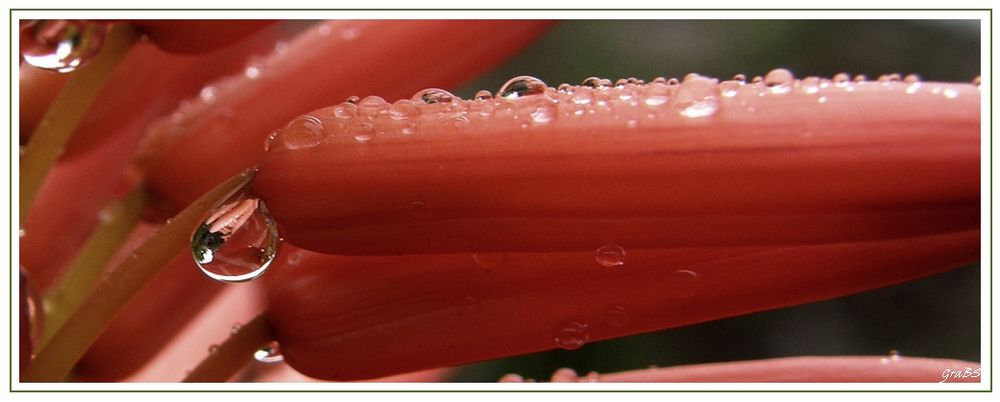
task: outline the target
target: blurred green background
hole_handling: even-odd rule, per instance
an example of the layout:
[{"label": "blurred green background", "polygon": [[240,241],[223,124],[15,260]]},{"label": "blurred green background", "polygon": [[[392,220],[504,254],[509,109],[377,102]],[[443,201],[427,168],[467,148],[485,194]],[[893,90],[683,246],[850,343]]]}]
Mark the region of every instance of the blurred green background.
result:
[{"label": "blurred green background", "polygon": [[[696,20],[590,21],[563,21],[530,48],[498,68],[455,91],[460,97],[469,98],[479,89],[497,90],[511,76],[533,75],[553,86],[565,82],[577,84],[589,75],[612,79],[635,77],[649,81],[658,76],[681,78],[691,72],[726,79],[736,74],[763,75],[775,67],[786,67],[800,77],[811,75],[829,77],[836,73],[865,74],[872,78],[888,73],[919,74],[924,80],[968,82],[980,74],[980,21],[882,20],[786,20],[782,21],[730,20],[700,21]],[[926,279],[833,300],[601,342],[593,342],[575,351],[553,351],[464,366],[456,375],[455,380],[492,382],[509,372],[544,381],[559,367],[571,367],[582,375],[592,370],[603,373],[650,367],[806,355],[885,355],[896,349],[902,355],[980,361],[980,266],[976,264]]]}]

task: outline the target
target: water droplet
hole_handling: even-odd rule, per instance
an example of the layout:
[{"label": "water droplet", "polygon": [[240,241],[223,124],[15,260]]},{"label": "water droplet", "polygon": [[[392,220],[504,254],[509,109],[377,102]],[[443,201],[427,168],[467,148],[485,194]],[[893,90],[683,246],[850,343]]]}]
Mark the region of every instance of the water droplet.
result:
[{"label": "water droplet", "polygon": [[242,328],[242,324],[238,323],[235,323],[231,328],[231,334],[233,335],[237,335],[235,334],[239,333]]},{"label": "water droplet", "polygon": [[899,361],[901,358],[900,353],[896,350],[894,349],[889,351],[888,356],[889,360],[892,361]]},{"label": "water droplet", "polygon": [[323,139],[325,129],[323,124],[316,116],[307,115],[296,118],[278,133],[277,138],[285,148],[292,150],[311,148],[321,143]]},{"label": "water droplet", "polygon": [[972,83],[976,86],[978,87],[981,86],[981,76],[977,76],[973,79]]},{"label": "water droplet", "polygon": [[482,101],[483,100],[488,100],[493,99],[493,96],[491,92],[487,90],[480,90],[474,95],[474,99]]},{"label": "water droplet", "polygon": [[272,149],[274,142],[279,134],[278,131],[272,131],[266,138],[264,142],[264,152],[268,152]]},{"label": "water droplet", "polygon": [[550,104],[544,104],[535,108],[531,113],[531,117],[534,122],[538,124],[544,124],[550,122],[554,117],[556,113],[555,105]]},{"label": "water droplet", "polygon": [[634,128],[638,127],[638,120],[634,119],[629,119],[626,124],[628,128]]},{"label": "water droplet", "polygon": [[665,84],[667,81],[665,77],[659,76],[661,77],[657,77],[651,82],[654,83],[660,83]]},{"label": "water droplet", "polygon": [[280,245],[280,239],[275,223],[263,202],[250,191],[245,188],[238,191],[219,204],[195,231],[192,237],[192,254],[201,271],[209,277],[218,281],[232,283],[251,280],[263,274],[274,259]]},{"label": "water droplet", "polygon": [[63,73],[70,72],[92,60],[99,52],[108,29],[108,24],[102,23],[74,20],[37,20],[28,24],[25,28],[21,29],[20,42],[21,51],[25,61],[33,66]]},{"label": "water droplet", "polygon": [[571,93],[573,92],[573,88],[570,84],[566,83],[563,83],[558,86],[557,91],[561,93]]},{"label": "water droplet", "polygon": [[442,89],[434,88],[428,88],[418,92],[411,98],[413,101],[427,104],[446,103],[452,102],[456,97],[449,92]]},{"label": "water droplet", "polygon": [[571,99],[574,104],[581,105],[585,105],[590,104],[593,100],[593,92],[591,88],[583,87],[573,93]]},{"label": "water droplet", "polygon": [[724,81],[719,84],[719,88],[720,94],[724,97],[733,97],[738,94],[738,90],[742,83],[736,80],[731,80],[729,81]]},{"label": "water droplet", "polygon": [[587,87],[597,89],[604,87],[605,81],[610,82],[597,77],[589,77],[581,82],[581,87]]},{"label": "water droplet", "polygon": [[856,83],[862,83],[866,81],[867,81],[867,76],[863,74],[859,74],[855,76],[853,80]]},{"label": "water droplet", "polygon": [[249,61],[247,65],[244,69],[244,74],[247,78],[252,79],[256,79],[260,78],[263,72],[264,68],[264,63],[262,59],[257,56]]},{"label": "water droplet", "polygon": [[503,265],[508,259],[507,255],[502,253],[479,253],[477,254],[473,254],[473,260],[481,268],[489,270]]},{"label": "water droplet", "polygon": [[667,283],[668,290],[667,293],[671,296],[681,298],[689,297],[693,295],[697,292],[698,276],[696,272],[689,270],[678,270],[671,273],[668,278]]},{"label": "water droplet", "polygon": [[507,374],[500,378],[498,382],[505,383],[522,383],[526,381],[521,375],[510,373],[512,374]]},{"label": "water droplet", "polygon": [[534,77],[528,76],[520,76],[508,80],[497,92],[497,97],[509,99],[514,99],[526,96],[537,95],[543,94],[548,86],[544,82]]},{"label": "water droplet", "polygon": [[673,101],[673,105],[683,117],[696,118],[711,116],[718,110],[719,106],[718,99],[715,95],[717,85],[716,80],[700,77],[688,79],[678,87]]},{"label": "water droplet", "polygon": [[745,83],[746,81],[746,76],[743,74],[735,74],[732,79],[733,81],[737,81],[741,83]]},{"label": "water droplet", "polygon": [[793,83],[794,83],[794,76],[788,69],[774,69],[767,73],[764,78],[764,82],[770,89],[772,93],[786,93],[790,91]]},{"label": "water droplet", "polygon": [[679,85],[680,83],[680,82],[677,78],[673,78],[673,77],[666,81],[666,85]]},{"label": "water droplet", "polygon": [[369,115],[375,114],[389,106],[388,102],[387,102],[382,98],[378,96],[368,96],[358,102],[358,107],[359,111]]},{"label": "water droplet", "polygon": [[902,80],[906,83],[910,84],[914,84],[920,82],[920,78],[918,75],[914,74],[909,74]]},{"label": "water droplet", "polygon": [[751,79],[751,83],[756,84],[763,83],[763,77],[759,76],[755,76]]},{"label": "water droplet", "polygon": [[820,86],[820,79],[817,77],[808,77],[803,79],[801,83],[803,92],[810,94],[815,94],[819,92]]},{"label": "water droplet", "polygon": [[617,88],[622,88],[627,84],[630,82],[627,79],[623,78],[617,80],[614,85]]},{"label": "water droplet", "polygon": [[373,126],[370,122],[364,122],[364,123],[353,125],[347,129],[348,135],[351,135],[356,141],[364,143],[369,141],[373,138],[375,133]]},{"label": "water droplet", "polygon": [[848,74],[844,73],[839,73],[835,75],[832,79],[835,85],[841,87],[848,85],[850,81],[850,78]]},{"label": "water droplet", "polygon": [[644,103],[648,106],[657,106],[662,105],[668,102],[670,98],[671,87],[665,84],[655,82],[646,86],[643,93]]},{"label": "water droplet", "polygon": [[820,96],[817,101],[822,104],[822,103],[826,103],[828,100],[829,99],[825,96]]},{"label": "water droplet", "polygon": [[321,36],[327,36],[329,35],[331,31],[331,27],[328,25],[322,25],[317,28],[317,34]]},{"label": "water droplet", "polygon": [[209,85],[201,89],[200,94],[199,92],[199,97],[203,102],[208,103],[213,103],[216,98],[217,89],[213,86]]},{"label": "water droplet", "polygon": [[625,250],[621,247],[615,244],[609,244],[598,248],[595,252],[595,261],[600,265],[604,267],[619,267],[625,265]]},{"label": "water droplet", "polygon": [[598,372],[594,371],[590,371],[585,375],[586,382],[592,382],[597,383],[595,382],[600,382],[600,376]]},{"label": "water droplet", "polygon": [[942,94],[945,98],[952,99],[956,98],[958,95],[958,91],[952,88],[948,88],[943,91]]},{"label": "water droplet", "polygon": [[271,341],[268,345],[258,350],[254,354],[254,358],[258,361],[264,363],[274,363],[283,361],[284,359],[277,341]]},{"label": "water droplet", "polygon": [[401,133],[405,135],[411,135],[415,133],[416,131],[416,124],[411,122],[401,129]]},{"label": "water droplet", "polygon": [[414,116],[420,113],[420,111],[416,103],[412,100],[402,99],[393,103],[389,110],[389,114],[391,118],[398,120],[406,119]]},{"label": "water droplet", "polygon": [[572,321],[559,326],[555,332],[554,339],[557,345],[562,348],[568,350],[575,350],[585,345],[589,340],[588,325],[576,321]]},{"label": "water droplet", "polygon": [[356,96],[350,96],[347,98],[346,98],[345,102],[351,104],[358,104],[360,101],[360,97],[355,95]]},{"label": "water droplet", "polygon": [[208,352],[211,355],[217,354],[220,348],[219,345],[215,344],[213,344],[209,347]]},{"label": "water droplet", "polygon": [[609,325],[615,327],[619,327],[623,326],[627,324],[629,320],[628,313],[625,307],[616,304],[611,306],[606,310],[605,315],[605,322]]}]

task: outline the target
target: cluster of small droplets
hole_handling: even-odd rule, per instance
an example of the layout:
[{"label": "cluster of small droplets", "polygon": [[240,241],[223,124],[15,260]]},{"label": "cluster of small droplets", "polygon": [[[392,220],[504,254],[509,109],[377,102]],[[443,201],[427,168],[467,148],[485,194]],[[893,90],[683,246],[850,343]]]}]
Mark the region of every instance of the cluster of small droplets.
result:
[{"label": "cluster of small droplets", "polygon": [[[724,81],[691,73],[681,79],[657,77],[648,82],[632,77],[612,80],[590,76],[577,85],[564,83],[552,88],[534,76],[520,76],[510,79],[495,92],[482,90],[466,101],[444,89],[430,88],[419,91],[410,98],[390,103],[376,95],[363,98],[353,96],[340,104],[299,117],[269,137],[264,149],[305,149],[330,141],[348,141],[365,144],[375,144],[419,135],[418,131],[446,135],[469,132],[485,135],[502,132],[530,131],[534,128],[555,124],[584,126],[589,118],[606,124],[610,121],[626,130],[640,129],[658,119],[665,118],[694,123],[711,120],[726,108],[756,113],[753,98],[769,96],[809,96],[820,104],[829,103],[831,94],[881,86],[911,94],[924,89],[917,75],[886,74],[870,82],[865,76],[839,73],[830,78],[812,77],[796,78],[790,70],[778,68],[748,80],[747,75],[737,74]],[[936,94],[951,98],[957,96],[957,90],[942,87]]]}]

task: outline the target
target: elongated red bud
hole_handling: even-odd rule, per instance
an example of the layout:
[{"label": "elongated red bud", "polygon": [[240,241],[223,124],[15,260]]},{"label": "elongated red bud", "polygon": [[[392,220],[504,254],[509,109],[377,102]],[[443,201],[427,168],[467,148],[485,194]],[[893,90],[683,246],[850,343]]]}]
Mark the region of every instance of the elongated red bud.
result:
[{"label": "elongated red bud", "polygon": [[319,252],[358,255],[446,252],[592,250],[609,242],[632,248],[826,243],[890,238],[968,229],[979,227],[980,161],[980,91],[971,84],[880,82],[843,83],[817,79],[764,81],[753,85],[691,76],[677,86],[663,83],[568,87],[560,92],[531,77],[517,77],[500,90],[496,99],[462,101],[432,89],[392,104],[372,97],[319,110],[295,119],[273,137],[254,186],[281,227],[282,235],[291,243]]},{"label": "elongated red bud", "polygon": [[265,279],[270,283],[268,316],[288,364],[306,375],[331,380],[365,379],[435,367],[448,366],[557,348],[576,349],[590,342],[804,303],[898,283],[970,263],[979,258],[979,230],[888,240],[787,247],[727,247],[650,250],[620,249],[600,252],[560,253],[460,254],[389,257],[339,257],[285,249],[294,264],[277,265]]}]

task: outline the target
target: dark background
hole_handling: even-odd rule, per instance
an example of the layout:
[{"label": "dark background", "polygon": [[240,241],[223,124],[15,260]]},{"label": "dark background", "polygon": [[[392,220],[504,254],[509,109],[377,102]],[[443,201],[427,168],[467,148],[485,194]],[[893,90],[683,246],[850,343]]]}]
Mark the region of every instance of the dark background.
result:
[{"label": "dark background", "polygon": [[[479,88],[495,91],[510,77],[532,74],[553,86],[563,82],[576,84],[591,75],[612,79],[635,77],[649,81],[658,76],[681,78],[691,72],[726,79],[740,72],[751,78],[782,66],[801,76],[830,77],[839,72],[867,75],[870,79],[888,73],[919,74],[924,80],[968,82],[980,74],[980,21],[909,21],[905,20],[837,21],[724,21],[670,20],[614,21],[563,21],[533,46],[494,71],[458,89],[455,94],[470,99]],[[544,381],[559,367],[571,367],[582,375],[592,370],[604,373],[659,366],[807,355],[885,355],[896,349],[901,355],[980,361],[980,266],[976,264],[926,279],[827,301],[589,344],[575,351],[559,350],[464,366],[456,375],[455,380],[492,382],[509,372]]]}]

